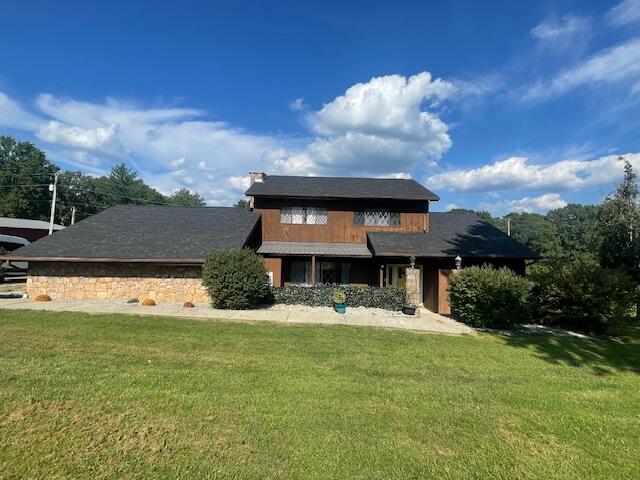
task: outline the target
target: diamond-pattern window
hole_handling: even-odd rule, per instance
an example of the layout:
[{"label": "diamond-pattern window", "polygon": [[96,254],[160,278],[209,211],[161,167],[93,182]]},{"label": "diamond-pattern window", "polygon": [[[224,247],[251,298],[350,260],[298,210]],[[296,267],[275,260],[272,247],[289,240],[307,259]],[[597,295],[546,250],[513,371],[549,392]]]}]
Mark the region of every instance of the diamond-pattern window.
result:
[{"label": "diamond-pattern window", "polygon": [[379,226],[400,226],[400,212],[391,212],[387,210],[371,210],[369,211],[358,211],[354,212],[354,225]]},{"label": "diamond-pattern window", "polygon": [[291,224],[303,224],[304,222],[305,217],[304,213],[305,213],[303,208],[299,207],[293,207],[292,210]]},{"label": "diamond-pattern window", "polygon": [[327,210],[326,208],[316,208],[315,211],[315,224],[322,225],[327,225],[328,221],[328,217]]},{"label": "diamond-pattern window", "polygon": [[280,218],[280,222],[284,224],[310,224],[327,225],[328,221],[327,208],[305,207],[285,207],[281,209]]},{"label": "diamond-pattern window", "polygon": [[292,223],[292,209],[288,207],[284,207],[286,208],[281,208],[280,215],[280,222],[283,224],[287,224]]}]

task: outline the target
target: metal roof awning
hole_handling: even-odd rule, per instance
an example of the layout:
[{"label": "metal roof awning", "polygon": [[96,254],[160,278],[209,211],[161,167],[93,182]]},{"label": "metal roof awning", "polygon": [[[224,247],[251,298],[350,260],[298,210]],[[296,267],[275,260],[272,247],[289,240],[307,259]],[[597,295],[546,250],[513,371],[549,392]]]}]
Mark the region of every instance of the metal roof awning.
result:
[{"label": "metal roof awning", "polygon": [[281,255],[290,255],[307,256],[312,255],[334,257],[352,257],[371,258],[372,254],[366,244],[334,243],[311,243],[289,242],[264,242],[258,249],[258,254]]}]

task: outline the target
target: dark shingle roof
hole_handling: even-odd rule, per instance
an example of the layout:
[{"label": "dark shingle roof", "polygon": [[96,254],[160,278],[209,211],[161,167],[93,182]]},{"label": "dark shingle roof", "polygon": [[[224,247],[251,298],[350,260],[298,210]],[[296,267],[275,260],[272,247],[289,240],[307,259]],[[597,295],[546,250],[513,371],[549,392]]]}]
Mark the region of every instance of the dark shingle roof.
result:
[{"label": "dark shingle roof", "polygon": [[12,252],[10,257],[47,258],[145,260],[149,261],[174,260],[204,260],[212,250],[242,248],[259,220],[259,214],[238,207],[188,207],[120,205],[108,209],[65,229]]},{"label": "dark shingle roof", "polygon": [[256,182],[246,191],[246,195],[255,196],[299,197],[318,198],[389,199],[408,200],[439,200],[438,196],[412,179],[388,179],[366,178],[330,177],[308,177],[267,175],[263,182]]},{"label": "dark shingle roof", "polygon": [[464,212],[434,212],[429,214],[430,218],[430,229],[428,233],[415,232],[372,232],[368,233],[369,242],[376,256],[405,256],[428,257],[444,257],[460,255],[464,257],[497,257],[538,258],[535,253],[475,214]]}]

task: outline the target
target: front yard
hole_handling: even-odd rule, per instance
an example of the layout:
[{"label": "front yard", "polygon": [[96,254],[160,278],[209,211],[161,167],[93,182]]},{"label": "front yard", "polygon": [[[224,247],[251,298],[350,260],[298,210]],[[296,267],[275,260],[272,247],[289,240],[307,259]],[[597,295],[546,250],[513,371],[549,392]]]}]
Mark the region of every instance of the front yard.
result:
[{"label": "front yard", "polygon": [[633,478],[640,469],[640,344],[537,335],[442,336],[354,327],[226,323],[167,318],[3,310],[0,314],[0,467],[2,478],[351,478]]}]

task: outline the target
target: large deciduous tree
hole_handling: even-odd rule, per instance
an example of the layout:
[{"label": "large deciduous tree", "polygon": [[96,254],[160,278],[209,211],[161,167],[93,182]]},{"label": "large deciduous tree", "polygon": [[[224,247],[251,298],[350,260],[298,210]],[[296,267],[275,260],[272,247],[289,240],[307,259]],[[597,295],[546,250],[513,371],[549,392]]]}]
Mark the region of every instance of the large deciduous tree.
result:
[{"label": "large deciduous tree", "polygon": [[48,160],[43,152],[29,142],[19,142],[9,136],[0,136],[0,216],[45,220],[49,217],[51,194],[48,187],[59,168]]},{"label": "large deciduous tree", "polygon": [[599,251],[601,265],[605,267],[618,268],[624,271],[632,277],[636,283],[640,284],[640,193],[638,188],[636,174],[630,162],[625,161],[625,174],[623,180],[618,186],[614,194],[606,198],[600,209],[599,221],[602,234],[602,239]]}]

